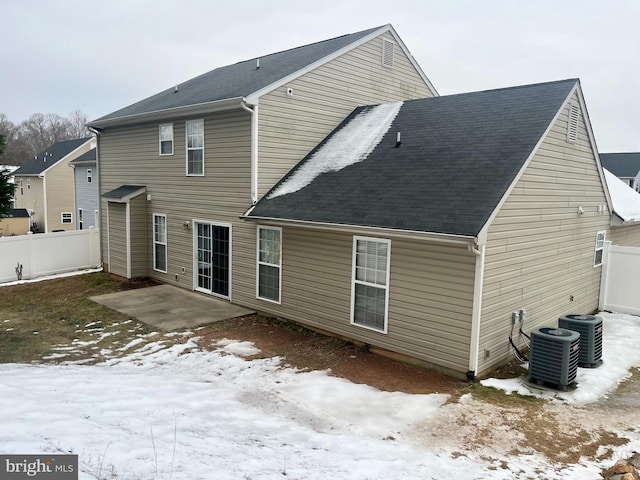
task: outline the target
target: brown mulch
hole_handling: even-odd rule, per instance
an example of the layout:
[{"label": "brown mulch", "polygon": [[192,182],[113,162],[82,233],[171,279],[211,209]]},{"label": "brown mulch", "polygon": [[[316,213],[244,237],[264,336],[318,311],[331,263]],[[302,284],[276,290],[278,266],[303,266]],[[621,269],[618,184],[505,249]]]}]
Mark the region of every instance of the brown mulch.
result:
[{"label": "brown mulch", "polygon": [[216,323],[198,330],[199,342],[205,347],[214,345],[223,338],[253,342],[262,352],[252,358],[264,358],[278,356],[283,358],[283,364],[306,370],[330,370],[331,375],[347,379],[355,383],[369,385],[383,391],[398,391],[408,393],[446,393],[455,394],[467,386],[466,382],[427,368],[406,364],[366,350],[361,347],[339,339],[308,330],[294,323],[256,315]]}]

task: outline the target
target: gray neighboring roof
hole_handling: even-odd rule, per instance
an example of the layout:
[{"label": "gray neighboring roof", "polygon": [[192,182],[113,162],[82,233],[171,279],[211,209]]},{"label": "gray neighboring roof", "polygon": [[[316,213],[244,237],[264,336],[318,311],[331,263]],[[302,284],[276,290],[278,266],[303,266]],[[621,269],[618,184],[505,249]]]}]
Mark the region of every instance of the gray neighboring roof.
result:
[{"label": "gray neighboring roof", "polygon": [[[467,236],[477,236],[579,80],[571,79],[562,81],[456,95],[405,101],[390,127],[378,145],[365,159],[340,170],[321,174],[297,192],[270,198],[268,193],[247,213],[247,217],[386,228]],[[270,191],[273,192],[321,149],[357,115],[370,107],[359,107],[326,139]],[[401,133],[401,146],[395,149],[397,131]]]},{"label": "gray neighboring roof", "polygon": [[599,153],[599,155],[602,166],[612,173],[617,177],[628,178],[636,177],[640,171],[640,152],[627,152],[623,153]]},{"label": "gray neighboring roof", "polygon": [[28,210],[24,208],[20,208],[18,209],[10,209],[10,211],[8,215],[8,218],[29,218],[30,216]]},{"label": "gray neighboring roof", "polygon": [[[133,116],[180,107],[248,96],[266,87],[363,38],[383,27],[377,27],[359,32],[255,58],[215,69],[178,85],[178,91],[173,87],[95,120],[89,125],[98,124],[104,121]],[[256,68],[258,58],[261,66]]]},{"label": "gray neighboring roof", "polygon": [[70,162],[68,162],[72,165],[93,164],[97,163],[96,162],[96,149],[95,147],[80,156]]},{"label": "gray neighboring roof", "polygon": [[34,158],[27,162],[14,172],[14,176],[27,175],[39,175],[49,168],[54,165],[76,149],[92,138],[83,138],[81,139],[69,140],[56,143],[40,153]]},{"label": "gray neighboring roof", "polygon": [[124,185],[103,194],[102,193],[102,197],[108,200],[118,202],[126,202],[132,198],[138,196],[146,191],[146,187],[139,185]]}]

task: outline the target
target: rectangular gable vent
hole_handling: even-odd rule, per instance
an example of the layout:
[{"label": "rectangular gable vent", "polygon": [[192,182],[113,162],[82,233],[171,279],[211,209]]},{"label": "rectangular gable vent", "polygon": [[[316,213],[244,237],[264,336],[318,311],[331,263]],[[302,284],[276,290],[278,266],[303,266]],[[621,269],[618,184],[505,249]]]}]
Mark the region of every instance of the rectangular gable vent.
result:
[{"label": "rectangular gable vent", "polygon": [[383,39],[382,47],[382,65],[389,67],[394,67],[394,43],[390,41]]},{"label": "rectangular gable vent", "polygon": [[579,118],[579,106],[575,103],[569,103],[569,113],[567,135],[567,143],[575,143],[577,139],[577,135]]}]

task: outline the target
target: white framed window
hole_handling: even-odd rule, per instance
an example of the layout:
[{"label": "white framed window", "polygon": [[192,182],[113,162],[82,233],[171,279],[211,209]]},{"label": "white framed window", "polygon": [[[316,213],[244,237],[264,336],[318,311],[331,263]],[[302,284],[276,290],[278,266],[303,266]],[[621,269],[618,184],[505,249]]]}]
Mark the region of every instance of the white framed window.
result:
[{"label": "white framed window", "polygon": [[92,169],[87,169],[87,183],[92,183]]},{"label": "white framed window", "polygon": [[27,189],[29,190],[31,188],[30,179],[27,179]]},{"label": "white framed window", "polygon": [[276,227],[258,226],[257,258],[257,297],[261,299],[279,303],[281,302],[281,272],[282,266],[281,262],[282,256],[282,228]]},{"label": "white framed window", "polygon": [[78,226],[79,230],[83,230],[83,210],[84,209],[80,208],[78,210]]},{"label": "white framed window", "polygon": [[24,195],[24,192],[23,181],[21,178],[19,182],[20,190],[20,194],[23,195]]},{"label": "white framed window", "polygon": [[153,236],[154,240],[154,249],[153,253],[154,263],[154,270],[166,273],[167,271],[167,232],[166,215],[162,214],[154,214],[153,217],[154,232]]},{"label": "white framed window", "polygon": [[61,223],[64,224],[71,224],[73,221],[72,216],[72,212],[62,212],[61,215]]},{"label": "white framed window", "polygon": [[174,140],[173,123],[168,124],[163,124],[159,125],[159,155],[174,155]]},{"label": "white framed window", "polygon": [[602,265],[604,247],[606,239],[606,231],[598,231],[596,235],[595,249],[594,258],[594,267]]},{"label": "white framed window", "polygon": [[186,146],[187,152],[186,163],[186,171],[187,175],[198,176],[204,175],[204,120],[193,120],[186,122]]},{"label": "white framed window", "polygon": [[351,308],[351,324],[356,325],[383,333],[387,333],[388,319],[389,281],[391,240],[384,239],[354,236],[353,245]]}]

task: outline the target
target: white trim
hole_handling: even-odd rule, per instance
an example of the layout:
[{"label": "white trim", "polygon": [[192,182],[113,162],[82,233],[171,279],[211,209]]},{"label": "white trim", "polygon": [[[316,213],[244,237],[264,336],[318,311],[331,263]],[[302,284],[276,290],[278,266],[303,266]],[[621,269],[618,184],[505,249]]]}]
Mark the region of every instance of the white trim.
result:
[{"label": "white trim", "polygon": [[[60,212],[60,221],[61,225],[66,225],[73,224],[73,212],[64,211],[66,212]],[[65,221],[65,215],[68,215],[69,219],[69,221]]]},{"label": "white trim", "polygon": [[125,227],[126,231],[125,235],[126,239],[126,268],[127,278],[129,279],[132,277],[131,272],[132,268],[131,263],[131,225],[130,202],[125,202]]},{"label": "white trim", "polygon": [[[537,142],[526,160],[512,182],[507,189],[489,217],[481,229],[478,235],[479,238],[486,238],[490,226],[508,199],[526,170],[529,166],[550,131],[568,104],[574,92],[578,89],[579,84],[577,80],[574,86],[569,93],[562,105],[558,110]],[[597,155],[596,151],[593,152]]]},{"label": "white trim", "polygon": [[[156,213],[154,212],[152,215],[152,220],[153,224],[152,229],[153,259],[153,270],[163,273],[168,273],[168,235],[167,216],[166,214]],[[156,244],[164,245],[165,251],[164,257],[165,270],[162,270],[156,267],[157,263],[156,262]],[[156,241],[156,217],[164,218],[164,242]]]},{"label": "white trim", "polygon": [[474,376],[478,374],[479,354],[479,346],[481,326],[482,301],[485,263],[485,245],[478,245],[476,257],[475,273],[473,299],[471,333],[470,341],[469,364],[469,370]]},{"label": "white trim", "polygon": [[[44,176],[48,171],[57,166],[64,164],[65,160],[67,159],[70,161],[69,157],[73,156],[79,149],[83,148],[86,144],[91,142],[94,138],[89,138],[83,143],[54,163],[39,173],[34,175],[40,176]],[[69,166],[68,162],[66,166]]]},{"label": "white trim", "polygon": [[[389,314],[390,265],[391,253],[391,240],[387,239],[354,235],[352,247],[352,266],[351,289],[350,324],[359,327],[380,333],[387,334],[388,330]],[[359,240],[368,242],[385,243],[387,246],[386,271],[386,277],[384,287],[380,285],[370,283],[356,279],[356,270],[357,244]],[[361,324],[355,322],[354,316],[355,302],[355,287],[356,283],[371,286],[376,288],[385,288],[385,302],[384,325],[382,330],[369,326]]]},{"label": "white trim", "polygon": [[[185,170],[186,176],[191,176],[200,177],[205,175],[205,124],[204,119],[199,119],[185,120]],[[201,122],[202,126],[202,148],[194,148],[190,149],[188,145],[188,125],[197,122]],[[190,150],[196,151],[197,150],[202,150],[202,173],[189,173],[189,160],[188,156]]]},{"label": "white trim", "polygon": [[84,213],[83,208],[78,208],[77,211],[77,227],[75,227],[79,230],[83,230],[84,224]]},{"label": "white trim", "polygon": [[44,228],[44,233],[50,233],[48,227],[49,224],[48,219],[48,207],[46,181],[46,176],[42,175],[42,176],[38,178],[42,178],[43,200],[43,206]]},{"label": "white trim", "polygon": [[[262,300],[278,304],[281,304],[282,294],[282,245],[283,241],[282,228],[280,227],[261,225],[257,225],[256,228],[256,298]],[[260,229],[271,230],[279,232],[279,263],[278,265],[260,261]],[[259,296],[259,285],[260,265],[264,265],[272,267],[277,267],[279,272],[278,299],[276,300]]]},{"label": "white trim", "polygon": [[115,125],[128,125],[145,121],[160,121],[165,120],[169,116],[196,116],[215,112],[240,108],[243,97],[233,97],[233,98],[217,100],[215,101],[169,108],[136,114],[102,120],[96,120],[87,124],[88,127],[101,129],[107,127]]},{"label": "white trim", "polygon": [[[169,123],[163,123],[158,125],[159,151],[159,156],[174,156],[174,144],[175,140],[173,123],[171,122]],[[171,127],[171,153],[162,153],[162,141],[163,143],[162,134],[162,127]],[[165,142],[170,140],[164,140]]]},{"label": "white trim", "polygon": [[110,234],[110,209],[109,202],[107,202],[106,211],[106,235],[105,237],[107,245],[107,262],[109,273],[113,273],[111,261]]},{"label": "white trim", "polygon": [[249,209],[241,218],[247,221],[252,221],[269,222],[279,225],[287,225],[304,228],[333,231],[351,234],[374,235],[382,235],[442,243],[466,244],[465,245],[473,244],[477,237],[433,232],[426,232],[379,227],[343,224],[336,224],[325,222],[315,222],[303,220],[282,219],[270,217],[249,216],[252,209]]},{"label": "white trim", "polygon": [[[233,235],[233,231],[231,223],[199,219],[193,219],[191,223],[193,232],[192,235],[192,250],[193,290],[208,294],[214,296],[232,301],[232,262],[233,256],[232,247],[233,243],[232,239]],[[197,243],[197,228],[196,224],[206,224],[213,226],[225,227],[229,230],[228,263],[228,295],[226,296],[197,286],[198,274]]]}]

